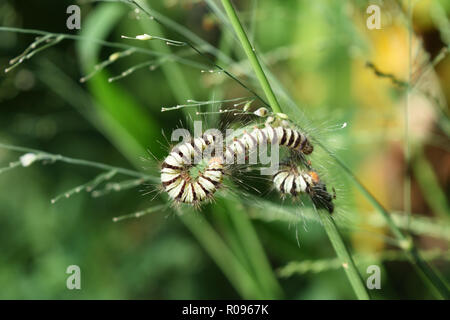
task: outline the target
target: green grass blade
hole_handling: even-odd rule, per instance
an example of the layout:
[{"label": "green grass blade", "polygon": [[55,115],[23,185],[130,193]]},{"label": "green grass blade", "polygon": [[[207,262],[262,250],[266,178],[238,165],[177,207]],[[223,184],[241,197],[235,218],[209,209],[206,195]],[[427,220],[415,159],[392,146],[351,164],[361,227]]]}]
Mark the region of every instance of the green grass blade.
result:
[{"label": "green grass blade", "polygon": [[450,209],[447,202],[447,198],[442,189],[435,174],[435,171],[427,159],[423,147],[418,150],[415,150],[411,163],[412,169],[415,177],[428,204],[436,215],[444,219],[449,219]]},{"label": "green grass blade", "polygon": [[274,112],[281,113],[281,108],[277,100],[268,80],[256,55],[255,49],[251,44],[246,34],[234,8],[230,0],[222,0],[222,5],[223,5],[232,25],[251,64],[271,107]]},{"label": "green grass blade", "polygon": [[199,215],[195,216],[195,212],[192,210],[188,210],[182,214],[179,211],[181,221],[185,224],[198,240],[200,244],[207,252],[217,265],[222,271],[230,282],[244,299],[263,299],[264,297],[248,271],[238,262],[235,256],[230,250],[217,233],[205,219]]},{"label": "green grass blade", "polygon": [[[319,273],[334,270],[339,270],[342,266],[341,262],[337,257],[332,259],[318,259],[314,260],[292,261],[277,270],[278,275],[283,278],[287,278],[296,275],[302,275],[308,273]],[[360,254],[356,256],[356,262],[359,266],[364,265],[374,264],[374,262],[404,261],[406,258],[402,251],[396,250],[389,250],[374,254]],[[423,253],[423,258],[428,261],[435,260],[450,260],[450,251],[443,251],[439,249],[434,250],[429,250]]]},{"label": "green grass blade", "polygon": [[362,300],[366,300],[370,299],[368,292],[352,258],[341,236],[333,219],[330,214],[323,210],[318,210],[318,213],[323,225],[325,230],[336,253],[342,265],[352,287],[358,299]]},{"label": "green grass blade", "polygon": [[242,247],[243,247],[253,272],[266,298],[271,299],[280,298],[282,295],[282,290],[277,280],[268,260],[254,228],[248,217],[243,205],[234,197],[228,196],[225,201],[221,201],[221,205],[225,208],[234,226],[235,231]]},{"label": "green grass blade", "polygon": [[[160,134],[160,127],[158,123],[145,112],[143,107],[128,93],[118,85],[113,83],[108,83],[108,76],[106,71],[101,71],[87,83],[88,88],[95,98],[97,103],[94,106],[96,112],[109,135],[113,137],[117,144],[121,146],[120,150],[129,158],[134,158],[133,164],[138,164],[139,157],[147,155],[143,146],[156,147],[156,141],[154,145],[148,145],[148,136],[156,136]],[[100,5],[85,19],[82,34],[88,38],[105,39],[126,11],[124,7],[117,4]],[[77,48],[79,53],[83,69],[86,73],[90,72],[98,62],[98,57],[101,46],[98,42],[84,41],[80,41]]]}]

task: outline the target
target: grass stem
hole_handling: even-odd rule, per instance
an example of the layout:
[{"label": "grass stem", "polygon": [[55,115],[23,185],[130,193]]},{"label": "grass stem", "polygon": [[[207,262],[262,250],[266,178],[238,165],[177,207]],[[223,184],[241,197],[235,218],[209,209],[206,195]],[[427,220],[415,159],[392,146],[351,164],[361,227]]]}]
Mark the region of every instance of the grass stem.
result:
[{"label": "grass stem", "polygon": [[325,230],[345,272],[356,295],[360,300],[366,300],[370,299],[368,292],[360,275],[357,269],[353,259],[341,236],[335,223],[332,217],[326,211],[322,210],[317,210],[318,213]]},{"label": "grass stem", "polygon": [[277,113],[281,113],[281,108],[268,80],[257,57],[254,47],[251,44],[247,36],[230,0],[222,0],[222,4],[224,7],[230,21],[230,22],[234,29],[250,62],[261,85],[264,92],[273,111]]}]

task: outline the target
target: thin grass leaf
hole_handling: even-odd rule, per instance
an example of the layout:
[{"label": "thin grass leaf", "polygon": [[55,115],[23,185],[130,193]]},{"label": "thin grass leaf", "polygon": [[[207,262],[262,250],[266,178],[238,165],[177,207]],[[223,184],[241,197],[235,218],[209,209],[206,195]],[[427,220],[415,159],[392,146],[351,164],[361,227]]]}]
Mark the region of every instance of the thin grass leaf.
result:
[{"label": "thin grass leaf", "polygon": [[323,210],[317,210],[318,213],[323,225],[325,230],[336,253],[358,299],[363,300],[371,299],[368,292],[359,272],[357,269],[353,259],[341,236],[333,219],[329,214]]},{"label": "thin grass leaf", "polygon": [[202,246],[208,253],[222,271],[227,277],[233,286],[244,299],[263,299],[264,296],[248,272],[238,261],[228,247],[209,224],[201,215],[195,216],[193,210],[188,210],[182,213],[178,211],[181,220],[195,236],[199,241]]},{"label": "thin grass leaf", "polygon": [[251,44],[240,22],[235,10],[233,6],[229,0],[222,0],[222,4],[224,7],[229,19],[231,24],[233,27],[250,62],[257,77],[264,92],[273,111],[277,113],[282,113],[281,108],[268,80],[256,55],[255,48]]},{"label": "thin grass leaf", "polygon": [[280,298],[282,295],[282,290],[274,274],[263,248],[253,227],[246,214],[245,208],[239,203],[235,197],[228,196],[226,200],[222,202],[222,206],[226,209],[235,229],[241,245],[244,249],[250,262],[251,267],[261,287],[267,298],[271,299]]},{"label": "thin grass leaf", "polygon": [[413,153],[415,154],[411,162],[412,169],[423,194],[426,199],[428,204],[433,210],[435,214],[445,220],[449,220],[450,208],[447,202],[447,198],[442,189],[435,174],[436,173],[427,159],[423,147]]},{"label": "thin grass leaf", "polygon": [[[307,273],[319,273],[339,269],[343,266],[338,258],[332,259],[321,259],[315,260],[293,261],[282,267],[277,270],[278,277],[287,278],[296,275],[303,275]],[[369,264],[375,261],[385,262],[396,261],[402,261],[407,260],[403,252],[396,250],[388,250],[375,255],[355,255],[355,260],[357,265]],[[450,251],[443,251],[438,249],[436,250],[429,250],[422,253],[424,259],[428,261],[437,260],[450,260]]]}]

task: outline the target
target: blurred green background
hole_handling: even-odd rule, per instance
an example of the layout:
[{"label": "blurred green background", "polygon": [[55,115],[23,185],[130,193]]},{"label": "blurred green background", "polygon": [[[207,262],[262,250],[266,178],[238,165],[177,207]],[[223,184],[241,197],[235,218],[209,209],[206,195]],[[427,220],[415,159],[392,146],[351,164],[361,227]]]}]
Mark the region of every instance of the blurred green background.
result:
[{"label": "blurred green background", "polygon": [[[168,203],[164,195],[143,195],[157,186],[141,186],[95,198],[85,191],[52,204],[50,200],[102,173],[98,169],[57,162],[40,162],[28,167],[0,172],[0,299],[229,299],[240,298],[351,299],[356,297],[312,208],[281,200],[265,181],[252,180],[245,183],[263,190],[262,196],[235,186],[221,192],[216,202],[196,211],[183,207],[181,218],[171,208],[150,213],[141,218],[112,223],[112,218]],[[450,96],[450,57],[444,50],[450,46],[450,2],[443,0],[416,0],[413,13],[413,35],[409,47],[407,1],[361,1],[235,0],[239,15],[270,74],[269,78],[285,112],[341,159],[389,211],[394,212],[397,224],[412,235],[425,258],[449,280],[449,207],[450,169],[448,103]],[[218,0],[148,0],[152,13],[166,24],[164,28],[125,4],[112,2],[1,0],[0,15],[0,66],[7,69],[10,60],[25,50],[39,34],[23,33],[29,29],[68,34],[60,43],[36,54],[13,70],[0,75],[0,142],[157,174],[158,162],[149,157],[146,148],[160,160],[166,155],[168,146],[161,130],[170,136],[171,130],[179,126],[189,127],[196,114],[179,111],[161,113],[161,108],[181,104],[188,100],[220,100],[250,95],[222,74],[200,72],[211,68],[206,61],[185,47],[176,48],[154,41],[148,43],[121,39],[121,35],[133,36],[146,33],[183,41],[187,36],[200,49],[261,93],[258,84]],[[369,292],[374,299],[423,299],[435,297],[400,251],[379,214],[327,154],[318,150],[311,160],[337,194],[335,218],[353,254],[364,281],[368,278],[367,265],[380,265],[383,287]],[[110,43],[135,46],[144,49],[112,63],[83,84],[79,80],[112,54],[127,48],[111,47]],[[81,31],[66,29],[66,7],[77,3],[81,9]],[[66,267],[74,264],[81,267],[81,290],[66,289]],[[380,5],[382,29],[370,31],[366,26],[368,4]],[[411,176],[411,217],[406,216],[403,191],[405,171]],[[406,169],[404,157],[405,104],[409,117],[410,162]],[[0,148],[0,167],[7,167],[22,154]],[[203,118],[206,127],[227,126],[233,119],[211,115]],[[148,61],[155,61],[115,82],[107,79]],[[402,84],[411,76],[413,87],[409,94]],[[129,178],[117,175],[112,180],[120,182]]]}]

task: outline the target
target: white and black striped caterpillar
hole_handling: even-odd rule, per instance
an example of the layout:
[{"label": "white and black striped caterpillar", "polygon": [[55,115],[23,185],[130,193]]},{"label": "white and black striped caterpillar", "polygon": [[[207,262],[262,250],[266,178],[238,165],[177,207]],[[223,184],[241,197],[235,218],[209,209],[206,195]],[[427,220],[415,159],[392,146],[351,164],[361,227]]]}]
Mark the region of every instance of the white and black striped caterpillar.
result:
[{"label": "white and black striped caterpillar", "polygon": [[168,194],[170,198],[177,202],[193,204],[197,204],[211,197],[222,184],[224,170],[223,161],[221,157],[212,157],[208,159],[203,170],[199,169],[195,177],[191,172],[193,165],[194,159],[202,156],[203,152],[208,145],[214,144],[214,137],[211,135],[206,135],[202,138],[198,137],[173,148],[170,153],[165,159],[161,168],[161,181],[164,189]]},{"label": "white and black striped caterpillar", "polygon": [[269,123],[263,128],[254,127],[251,133],[245,132],[241,138],[235,138],[231,145],[224,149],[223,155],[213,155],[208,159],[204,159],[204,170],[198,170],[196,177],[191,172],[193,160],[201,156],[207,146],[214,148],[215,140],[213,135],[206,135],[192,139],[191,141],[183,143],[173,148],[170,153],[163,162],[161,170],[161,181],[164,189],[168,194],[171,199],[177,202],[197,205],[202,201],[209,199],[221,186],[224,174],[225,164],[232,165],[239,155],[246,155],[258,146],[269,143],[277,143],[278,145],[287,147],[293,152],[309,154],[313,151],[313,147],[306,136],[298,130],[280,126],[273,127]]},{"label": "white and black striped caterpillar", "polygon": [[333,213],[334,209],[334,205],[332,201],[334,197],[328,192],[325,184],[321,181],[317,172],[311,169],[300,170],[296,165],[291,164],[282,167],[277,173],[273,175],[273,180],[275,187],[283,196],[289,195],[296,197],[303,193],[309,195],[316,207],[326,209],[329,213]]},{"label": "white and black striped caterpillar", "polygon": [[268,124],[263,128],[254,127],[251,133],[245,132],[240,139],[235,139],[231,145],[226,149],[225,154],[227,160],[234,155],[245,154],[263,144],[274,143],[288,148],[293,152],[301,153],[307,155],[313,153],[313,148],[308,139],[304,134],[297,130],[280,126],[274,127]]}]

